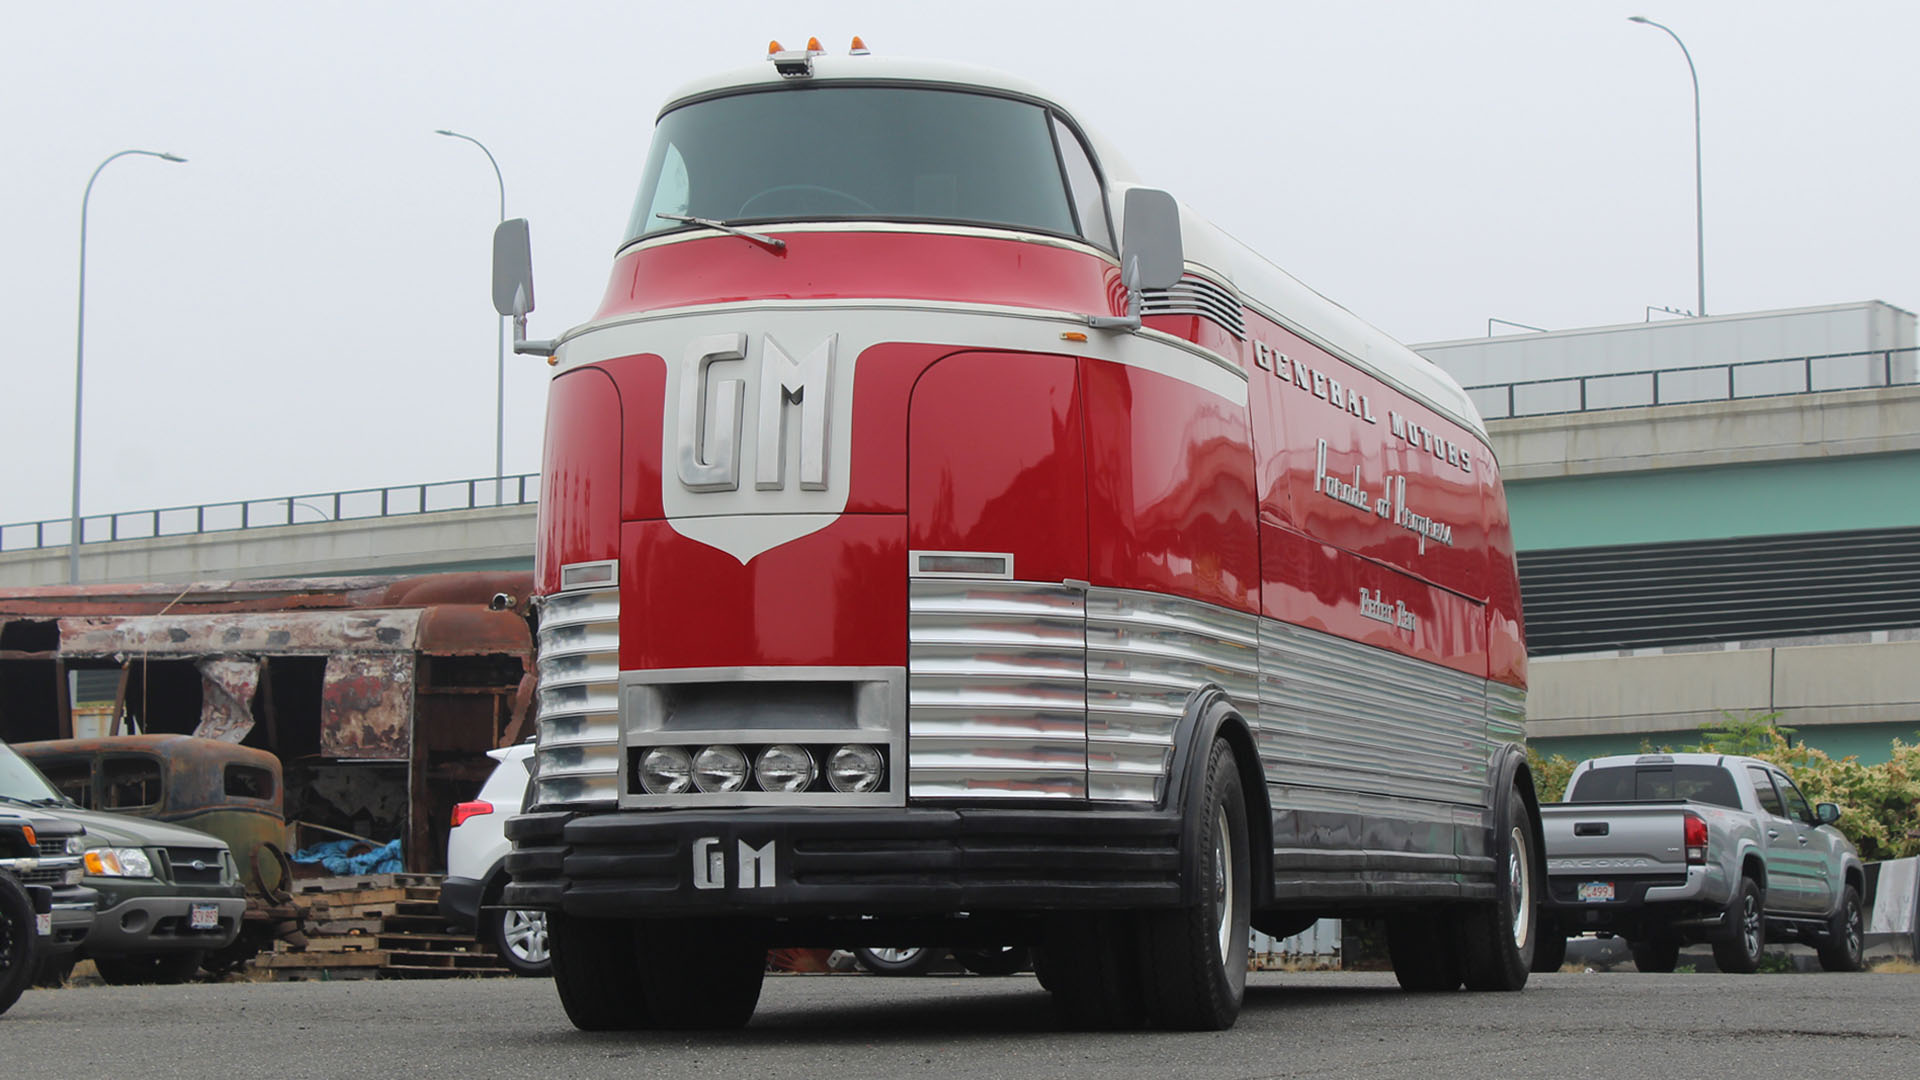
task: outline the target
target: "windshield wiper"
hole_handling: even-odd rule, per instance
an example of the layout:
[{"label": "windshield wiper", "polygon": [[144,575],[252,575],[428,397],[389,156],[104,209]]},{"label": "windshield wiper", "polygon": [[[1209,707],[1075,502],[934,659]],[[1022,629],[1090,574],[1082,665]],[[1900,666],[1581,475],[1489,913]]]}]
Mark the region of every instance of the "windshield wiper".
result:
[{"label": "windshield wiper", "polygon": [[656,212],[654,216],[661,219],[703,226],[731,234],[765,246],[774,251],[785,250],[786,242],[780,239],[742,229],[723,221],[686,215]]}]

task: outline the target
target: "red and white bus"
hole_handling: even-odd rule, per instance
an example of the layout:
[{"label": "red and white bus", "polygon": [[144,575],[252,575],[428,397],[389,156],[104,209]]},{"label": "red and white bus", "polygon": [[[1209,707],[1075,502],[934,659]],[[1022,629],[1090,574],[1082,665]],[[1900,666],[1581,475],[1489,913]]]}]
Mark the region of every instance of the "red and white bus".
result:
[{"label": "red and white bus", "polygon": [[[1215,1029],[1233,1024],[1243,998],[1249,926],[1284,936],[1326,915],[1385,918],[1395,970],[1410,989],[1518,989],[1528,977],[1542,868],[1538,814],[1522,747],[1526,653],[1507,508],[1484,427],[1457,383],[1131,174],[1118,156],[1045,91],[989,71],[807,49],[684,88],[661,111],[636,202],[599,311],[557,339],[515,346],[553,359],[538,540],[538,751],[528,813],[513,820],[509,906],[550,911],[556,986],[572,1022],[587,1029],[742,1025],[754,1012],[767,948],[917,943],[1035,946],[1039,976],[1069,1024]],[[495,302],[523,334],[532,291],[524,221],[497,235]]]}]

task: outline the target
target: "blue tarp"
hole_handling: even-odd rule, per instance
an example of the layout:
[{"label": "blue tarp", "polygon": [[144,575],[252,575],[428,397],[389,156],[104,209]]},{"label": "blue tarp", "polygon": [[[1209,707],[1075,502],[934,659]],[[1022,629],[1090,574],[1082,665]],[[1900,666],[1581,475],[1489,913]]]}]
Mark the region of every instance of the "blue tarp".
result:
[{"label": "blue tarp", "polygon": [[300,863],[321,863],[330,873],[359,875],[404,872],[400,840],[396,839],[384,845],[356,856],[348,853],[356,848],[365,848],[366,844],[349,840],[330,841],[310,846],[291,854],[291,860]]}]

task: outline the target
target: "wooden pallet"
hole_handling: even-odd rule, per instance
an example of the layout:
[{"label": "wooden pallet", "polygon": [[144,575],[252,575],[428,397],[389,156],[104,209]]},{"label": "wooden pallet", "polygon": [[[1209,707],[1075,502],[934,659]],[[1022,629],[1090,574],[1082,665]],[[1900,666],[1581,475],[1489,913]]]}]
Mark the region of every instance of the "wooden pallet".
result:
[{"label": "wooden pallet", "polygon": [[260,965],[276,978],[332,977],[439,978],[509,975],[490,946],[469,935],[450,932],[438,908],[439,878],[433,875],[392,874],[310,880],[301,884],[298,900],[312,909],[308,946],[300,952],[285,948],[261,959]]}]

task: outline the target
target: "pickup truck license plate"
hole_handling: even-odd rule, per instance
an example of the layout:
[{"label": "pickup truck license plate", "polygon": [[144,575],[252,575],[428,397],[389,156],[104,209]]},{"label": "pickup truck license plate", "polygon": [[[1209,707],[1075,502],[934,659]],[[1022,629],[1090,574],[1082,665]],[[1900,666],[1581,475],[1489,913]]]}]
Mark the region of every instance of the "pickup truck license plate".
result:
[{"label": "pickup truck license plate", "polygon": [[1614,882],[1608,881],[1581,882],[1577,888],[1577,898],[1582,902],[1609,902],[1616,899]]},{"label": "pickup truck license plate", "polygon": [[210,904],[195,904],[190,907],[189,929],[194,930],[218,930],[219,920],[218,906]]},{"label": "pickup truck license plate", "polygon": [[36,913],[36,932],[38,936],[50,936],[53,932],[52,913]]}]

